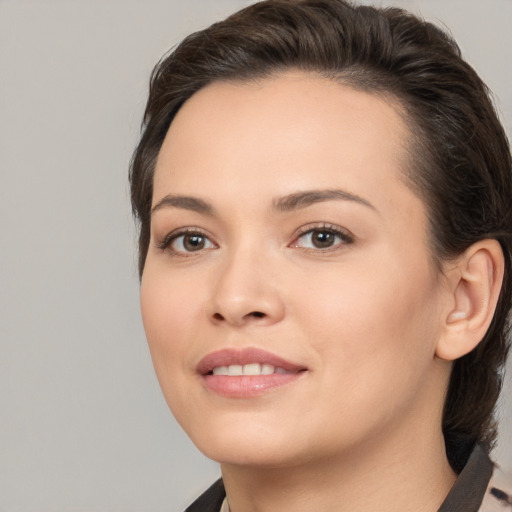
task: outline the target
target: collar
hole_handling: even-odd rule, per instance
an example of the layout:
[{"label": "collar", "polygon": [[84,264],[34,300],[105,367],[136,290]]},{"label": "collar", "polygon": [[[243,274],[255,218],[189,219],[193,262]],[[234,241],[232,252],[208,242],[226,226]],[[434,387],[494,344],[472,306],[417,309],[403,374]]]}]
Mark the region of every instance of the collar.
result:
[{"label": "collar", "polygon": [[492,475],[494,466],[487,453],[478,443],[474,448],[467,462],[445,500],[437,512],[477,512],[481,506],[490,479]]}]

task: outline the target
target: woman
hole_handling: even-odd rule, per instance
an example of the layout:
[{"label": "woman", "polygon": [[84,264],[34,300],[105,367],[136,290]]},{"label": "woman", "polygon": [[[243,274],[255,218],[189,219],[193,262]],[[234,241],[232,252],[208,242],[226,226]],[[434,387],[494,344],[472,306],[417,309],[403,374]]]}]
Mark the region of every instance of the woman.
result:
[{"label": "woman", "polygon": [[144,324],[157,376],[173,414],[201,451],[221,464],[223,478],[187,509],[237,512],[286,510],[471,511],[510,506],[510,497],[493,483],[497,473],[487,455],[497,435],[493,415],[508,347],[507,320],[511,300],[512,188],[510,148],[482,81],[461,58],[456,44],[439,29],[399,10],[352,6],[341,0],[270,0],[252,6],[188,38],[154,69],[141,140],[133,158],[130,177],[134,212],[140,224],[141,305]]}]

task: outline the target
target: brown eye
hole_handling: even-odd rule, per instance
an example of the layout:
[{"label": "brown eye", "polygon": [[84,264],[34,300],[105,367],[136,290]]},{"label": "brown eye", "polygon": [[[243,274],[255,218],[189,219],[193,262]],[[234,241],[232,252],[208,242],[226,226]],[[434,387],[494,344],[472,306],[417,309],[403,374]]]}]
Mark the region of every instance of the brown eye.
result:
[{"label": "brown eye", "polygon": [[336,236],[334,233],[327,231],[314,231],[311,235],[311,241],[312,245],[316,248],[327,248],[332,246],[335,242]]},{"label": "brown eye", "polygon": [[190,235],[183,236],[183,247],[188,251],[196,251],[204,248],[205,244],[205,238],[201,235],[194,234]]},{"label": "brown eye", "polygon": [[312,229],[304,233],[297,238],[293,246],[308,249],[323,250],[334,249],[345,244],[349,244],[353,241],[352,237],[340,230],[329,228],[315,228],[317,229]]},{"label": "brown eye", "polygon": [[187,233],[175,236],[171,243],[169,245],[171,250],[176,253],[184,253],[197,252],[206,249],[210,249],[215,247],[209,238],[201,233]]}]

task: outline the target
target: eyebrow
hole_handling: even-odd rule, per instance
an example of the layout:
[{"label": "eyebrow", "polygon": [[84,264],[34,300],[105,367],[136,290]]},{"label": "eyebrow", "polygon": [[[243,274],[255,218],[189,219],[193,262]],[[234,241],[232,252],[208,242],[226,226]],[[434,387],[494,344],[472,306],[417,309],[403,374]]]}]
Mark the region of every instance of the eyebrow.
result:
[{"label": "eyebrow", "polygon": [[273,201],[273,208],[278,211],[283,212],[287,212],[307,207],[316,203],[333,200],[341,200],[352,201],[370,208],[376,211],[378,210],[367,200],[356,195],[340,189],[327,189],[325,190],[313,190],[293,193]]},{"label": "eyebrow", "polygon": [[[333,200],[342,200],[355,202],[377,211],[375,207],[368,201],[356,195],[340,189],[329,189],[325,190],[315,190],[296,192],[280,198],[273,200],[273,209],[280,212],[288,212],[307,207],[317,203]],[[206,215],[213,216],[215,211],[211,204],[202,199],[190,196],[181,196],[168,194],[152,207],[151,214],[165,207],[184,209]]]},{"label": "eyebrow", "polygon": [[151,208],[151,214],[165,207],[178,208],[196,212],[201,214],[210,215],[210,216],[214,214],[214,210],[212,206],[204,200],[190,196],[185,196],[167,195]]}]

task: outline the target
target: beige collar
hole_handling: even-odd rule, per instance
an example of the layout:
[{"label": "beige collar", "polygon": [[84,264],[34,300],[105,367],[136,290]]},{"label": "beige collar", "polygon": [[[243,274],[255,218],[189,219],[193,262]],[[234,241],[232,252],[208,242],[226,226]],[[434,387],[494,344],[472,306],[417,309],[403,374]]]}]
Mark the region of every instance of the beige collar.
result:
[{"label": "beige collar", "polygon": [[227,498],[228,497],[225,497],[220,510],[219,512],[230,512],[228,503]]}]

